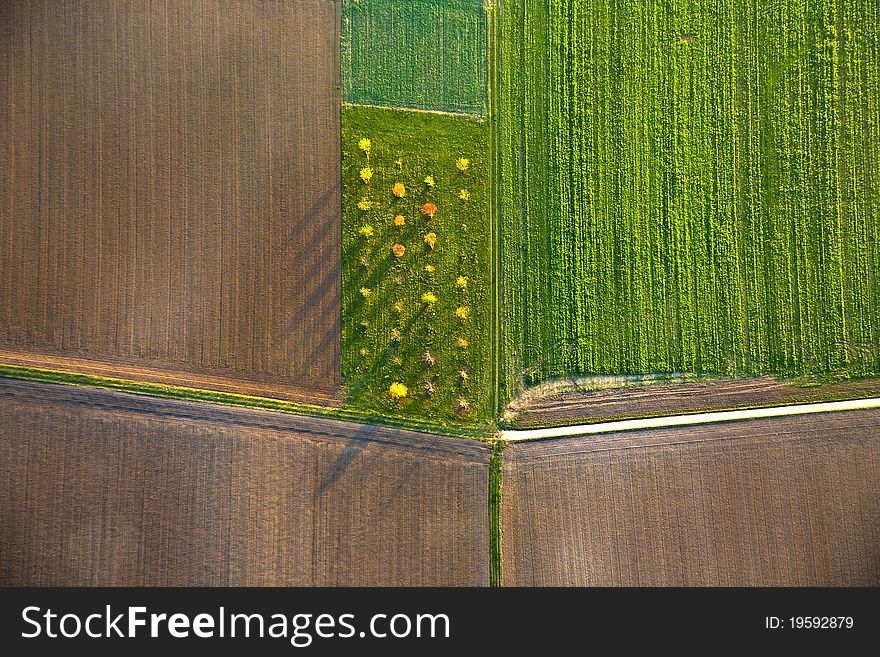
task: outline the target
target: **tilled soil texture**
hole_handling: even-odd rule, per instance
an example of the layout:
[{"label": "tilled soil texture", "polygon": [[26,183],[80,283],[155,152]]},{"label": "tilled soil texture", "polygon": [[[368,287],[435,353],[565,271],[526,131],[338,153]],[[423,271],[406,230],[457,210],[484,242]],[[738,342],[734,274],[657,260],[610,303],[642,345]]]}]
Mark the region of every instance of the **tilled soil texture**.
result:
[{"label": "tilled soil texture", "polygon": [[2,380],[0,389],[0,482],[0,585],[487,585],[489,581],[487,497],[489,450],[484,443],[337,421],[187,402],[169,401],[98,390]]},{"label": "tilled soil texture", "polygon": [[157,3],[135,0],[105,3],[0,1],[0,85],[4,90],[0,128],[0,348],[24,354],[80,359],[93,371],[96,362],[166,371],[166,383],[192,385],[212,376],[224,380],[211,386],[252,393],[261,386],[286,399],[332,403],[340,383],[340,203],[339,48],[340,2],[328,1]]},{"label": "tilled soil texture", "polygon": [[503,572],[505,585],[740,585],[880,585],[880,429],[880,410],[866,410],[625,433],[512,444],[504,450],[503,491]]},{"label": "tilled soil texture", "polygon": [[510,427],[520,429],[594,423],[598,422],[703,412],[846,400],[880,396],[880,380],[850,380],[837,383],[800,385],[767,377],[749,379],[711,380],[682,383],[662,383],[576,392],[566,392],[535,397],[514,405],[508,417]]}]

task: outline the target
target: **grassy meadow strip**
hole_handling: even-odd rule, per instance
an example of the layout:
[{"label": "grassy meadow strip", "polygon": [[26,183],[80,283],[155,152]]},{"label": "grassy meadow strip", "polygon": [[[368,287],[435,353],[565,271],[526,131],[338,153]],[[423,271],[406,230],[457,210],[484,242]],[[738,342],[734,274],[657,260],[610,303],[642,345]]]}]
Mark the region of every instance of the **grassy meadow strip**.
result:
[{"label": "grassy meadow strip", "polygon": [[347,106],[343,107],[343,288],[342,345],[343,377],[348,407],[390,417],[417,419],[439,424],[488,426],[493,416],[490,406],[490,319],[489,164],[488,129],[484,124],[465,118],[393,109]]}]

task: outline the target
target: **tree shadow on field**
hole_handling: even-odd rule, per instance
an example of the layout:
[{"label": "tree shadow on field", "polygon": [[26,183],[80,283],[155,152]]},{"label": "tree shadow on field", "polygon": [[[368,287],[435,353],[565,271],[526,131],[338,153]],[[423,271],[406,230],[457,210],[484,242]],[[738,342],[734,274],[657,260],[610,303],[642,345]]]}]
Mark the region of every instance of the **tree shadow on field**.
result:
[{"label": "tree shadow on field", "polygon": [[[398,462],[406,462],[405,468],[390,471],[382,467],[387,463],[388,453],[384,450],[377,450],[355,469],[355,475],[359,472],[368,477],[374,472],[378,478],[383,472],[396,474],[393,483],[380,499],[366,509],[362,521],[367,527],[380,520],[391,508],[402,492],[421,477],[427,456],[432,452],[432,447],[428,444],[415,448],[415,454],[408,454]],[[364,453],[371,443],[382,443],[382,434],[400,431],[372,425],[361,425],[350,436],[351,441],[335,459],[313,495],[313,504],[317,504],[318,500],[332,489],[344,476],[347,471]],[[343,486],[342,493],[347,492]]]},{"label": "tree shadow on field", "polygon": [[[390,342],[376,358],[374,358],[369,368],[361,373],[357,377],[352,380],[348,381],[350,396],[356,399],[368,389],[370,382],[377,380],[379,372],[388,362],[397,348],[396,343]],[[421,320],[427,308],[421,307],[418,312],[413,314],[402,327],[402,332],[406,334],[410,331],[417,321]]]},{"label": "tree shadow on field", "polygon": [[[385,278],[394,265],[394,257],[389,253],[387,257],[383,258],[372,272],[365,278],[361,279],[360,284],[356,283],[357,287],[366,287],[372,290],[378,285],[378,282]],[[367,299],[358,294],[354,298],[350,305],[345,308],[346,313],[350,316],[360,311],[366,303]],[[384,300],[376,299],[380,303]]]},{"label": "tree shadow on field", "polygon": [[[341,231],[340,210],[336,206],[340,187],[334,186],[323,192],[301,216],[287,225],[282,253],[299,255],[299,262],[282,264],[286,267],[302,267],[299,285],[292,285],[283,292],[283,307],[287,309],[288,314],[283,324],[283,333],[272,347],[283,350],[291,337],[303,339],[303,361],[298,364],[298,374],[305,375],[306,370],[318,368],[322,373],[314,383],[319,388],[336,388],[341,382],[341,361],[339,353],[339,335],[341,299]],[[320,336],[318,340],[307,340],[302,334],[310,328],[316,329]],[[305,234],[308,241],[304,244],[299,244]]]},{"label": "tree shadow on field", "polygon": [[313,495],[313,502],[315,502],[340,479],[352,462],[363,452],[370,441],[380,432],[381,428],[375,425],[359,425],[351,437],[351,441],[335,459]]}]

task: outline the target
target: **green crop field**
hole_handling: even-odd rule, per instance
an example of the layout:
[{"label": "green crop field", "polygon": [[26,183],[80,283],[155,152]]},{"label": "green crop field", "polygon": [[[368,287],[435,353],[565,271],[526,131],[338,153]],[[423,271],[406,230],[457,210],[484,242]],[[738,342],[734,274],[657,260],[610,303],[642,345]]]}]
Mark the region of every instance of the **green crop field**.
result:
[{"label": "green crop field", "polygon": [[489,419],[489,328],[490,254],[488,212],[488,134],[485,126],[470,119],[402,110],[348,106],[343,108],[343,374],[349,407],[385,415],[451,424],[486,424]]},{"label": "green crop field", "polygon": [[874,0],[672,0],[665,2],[594,0],[502,0],[498,2],[496,54],[499,77],[490,92],[498,120],[502,288],[501,387],[510,396],[526,384],[567,373],[696,372],[731,376],[756,374],[858,376],[880,372],[880,188],[880,5]]},{"label": "green crop field", "polygon": [[350,103],[416,108],[484,116],[487,100],[487,30],[484,0],[346,0],[343,4],[342,37],[342,86],[344,99]]}]

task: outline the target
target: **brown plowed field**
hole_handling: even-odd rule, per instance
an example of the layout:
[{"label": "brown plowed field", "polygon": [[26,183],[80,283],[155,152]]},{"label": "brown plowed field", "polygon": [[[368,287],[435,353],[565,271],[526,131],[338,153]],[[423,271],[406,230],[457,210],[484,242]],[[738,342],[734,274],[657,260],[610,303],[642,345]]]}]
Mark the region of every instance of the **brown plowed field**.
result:
[{"label": "brown plowed field", "polygon": [[504,451],[503,528],[504,585],[879,585],[880,575],[880,410],[865,410],[771,419],[510,444]]},{"label": "brown plowed field", "polygon": [[566,425],[710,411],[726,410],[845,400],[880,396],[880,380],[856,380],[809,386],[796,385],[770,377],[741,379],[709,380],[699,382],[654,384],[579,392],[569,392],[538,397],[519,404],[510,422],[512,427],[518,429]]},{"label": "brown plowed field", "polygon": [[488,585],[488,548],[487,496],[489,451],[484,443],[345,422],[194,403],[165,400],[73,387],[0,379],[0,585]]},{"label": "brown plowed field", "polygon": [[84,360],[90,369],[105,361],[126,379],[125,367],[167,370],[165,382],[191,385],[200,377],[226,379],[226,388],[263,387],[273,395],[304,401],[333,401],[340,383],[340,254],[339,2],[314,0],[169,2],[125,0],[109,3],[0,0],[0,183],[0,347],[38,364],[41,356]]}]

